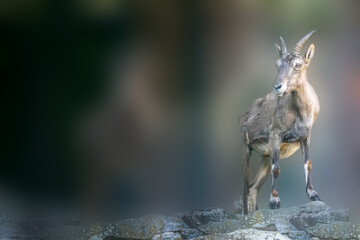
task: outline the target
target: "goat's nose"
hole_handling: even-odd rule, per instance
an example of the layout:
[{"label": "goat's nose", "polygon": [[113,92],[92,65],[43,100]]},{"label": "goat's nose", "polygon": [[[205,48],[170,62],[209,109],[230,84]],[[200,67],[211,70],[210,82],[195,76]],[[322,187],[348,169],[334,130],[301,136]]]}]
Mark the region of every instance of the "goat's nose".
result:
[{"label": "goat's nose", "polygon": [[275,84],[274,87],[275,90],[279,90],[282,86],[282,84]]}]

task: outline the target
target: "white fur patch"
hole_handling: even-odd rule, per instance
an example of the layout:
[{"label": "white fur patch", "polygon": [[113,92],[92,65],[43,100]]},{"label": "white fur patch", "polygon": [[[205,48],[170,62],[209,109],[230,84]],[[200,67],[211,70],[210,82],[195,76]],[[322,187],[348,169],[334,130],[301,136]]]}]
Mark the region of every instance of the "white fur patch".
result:
[{"label": "white fur patch", "polygon": [[308,169],[308,165],[306,164],[304,164],[305,176],[305,180],[307,185],[309,170]]},{"label": "white fur patch", "polygon": [[319,112],[319,103],[316,95],[313,89],[310,85],[307,85],[305,89],[306,93],[307,97],[308,95],[308,100],[310,101],[311,111],[309,116],[305,121],[307,127],[311,127],[313,125],[314,121],[314,116],[315,112]]},{"label": "white fur patch", "polygon": [[280,202],[280,198],[277,196],[275,197],[271,195],[273,194],[270,194],[270,201]]}]

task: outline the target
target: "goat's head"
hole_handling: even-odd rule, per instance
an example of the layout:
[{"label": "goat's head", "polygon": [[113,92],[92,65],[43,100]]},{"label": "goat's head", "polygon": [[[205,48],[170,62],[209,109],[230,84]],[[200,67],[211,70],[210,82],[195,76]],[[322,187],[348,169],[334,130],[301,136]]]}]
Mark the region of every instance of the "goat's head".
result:
[{"label": "goat's head", "polygon": [[300,40],[296,45],[291,53],[288,53],[286,47],[285,43],[282,37],[280,36],[281,47],[276,42],[275,45],[276,49],[280,57],[276,62],[276,64],[278,71],[278,76],[276,81],[274,85],[274,90],[276,94],[281,95],[288,93],[294,90],[303,80],[302,76],[305,74],[306,70],[310,63],[312,59],[314,54],[315,48],[313,44],[311,44],[305,55],[301,57],[300,52],[304,44],[307,40],[315,31],[315,30],[309,33]]}]

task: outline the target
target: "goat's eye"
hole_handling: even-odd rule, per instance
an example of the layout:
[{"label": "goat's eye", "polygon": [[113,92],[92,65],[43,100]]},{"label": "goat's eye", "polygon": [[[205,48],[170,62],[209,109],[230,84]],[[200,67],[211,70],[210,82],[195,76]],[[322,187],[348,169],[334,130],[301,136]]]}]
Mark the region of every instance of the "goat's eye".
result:
[{"label": "goat's eye", "polygon": [[298,63],[295,65],[295,69],[300,69],[302,66],[302,64]]}]

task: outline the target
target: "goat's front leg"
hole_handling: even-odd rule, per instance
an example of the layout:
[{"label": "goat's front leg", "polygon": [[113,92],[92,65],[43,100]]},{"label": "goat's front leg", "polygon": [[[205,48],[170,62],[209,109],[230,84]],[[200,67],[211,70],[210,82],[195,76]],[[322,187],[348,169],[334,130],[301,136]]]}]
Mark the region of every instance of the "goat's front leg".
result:
[{"label": "goat's front leg", "polygon": [[271,134],[269,141],[271,152],[270,158],[271,162],[272,183],[271,190],[270,198],[270,202],[269,205],[271,209],[276,209],[280,208],[280,200],[276,185],[277,178],[280,172],[279,158],[280,154],[280,146],[281,142],[280,135],[277,131],[273,131]]},{"label": "goat's front leg", "polygon": [[320,198],[317,192],[315,191],[313,186],[311,182],[311,176],[312,164],[310,160],[309,152],[310,138],[310,134],[300,142],[301,146],[302,153],[304,161],[305,178],[306,182],[306,192],[308,196],[309,199],[313,201],[317,201],[321,199]]}]

